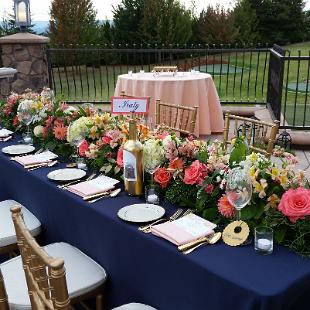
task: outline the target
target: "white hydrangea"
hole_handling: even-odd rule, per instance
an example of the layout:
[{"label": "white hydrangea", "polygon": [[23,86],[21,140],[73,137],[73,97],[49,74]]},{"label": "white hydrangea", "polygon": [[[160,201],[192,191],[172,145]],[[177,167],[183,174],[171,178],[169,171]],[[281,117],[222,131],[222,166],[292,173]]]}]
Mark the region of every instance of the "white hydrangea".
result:
[{"label": "white hydrangea", "polygon": [[83,138],[88,134],[91,127],[92,127],[93,123],[92,119],[89,117],[81,117],[70,124],[70,125],[67,132],[67,140],[69,143],[73,143],[73,142],[81,137]]},{"label": "white hydrangea", "polygon": [[162,142],[164,147],[165,148],[169,147],[169,146],[171,143],[172,140],[174,142],[176,147],[178,147],[181,143],[180,139],[177,137],[176,136],[172,137],[171,135],[167,135],[163,140]]},{"label": "white hydrangea", "polygon": [[154,171],[161,163],[163,161],[165,152],[160,140],[150,139],[143,144],[143,159],[144,169],[152,174]]}]

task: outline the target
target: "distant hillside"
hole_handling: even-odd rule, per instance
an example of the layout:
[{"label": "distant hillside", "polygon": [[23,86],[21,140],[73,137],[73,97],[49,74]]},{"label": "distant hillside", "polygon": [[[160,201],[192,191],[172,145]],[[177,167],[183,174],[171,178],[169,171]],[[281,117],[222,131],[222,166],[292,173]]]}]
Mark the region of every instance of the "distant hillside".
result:
[{"label": "distant hillside", "polygon": [[48,29],[49,23],[49,21],[34,21],[32,22],[34,26],[33,25],[33,29],[36,33],[41,34],[45,33]]},{"label": "distant hillside", "polygon": [[[33,29],[36,33],[41,34],[46,33],[46,32],[48,29],[49,25],[49,21],[33,21],[32,24],[34,25],[33,28]],[[101,20],[98,22],[102,23],[106,22],[106,20]],[[113,21],[111,20],[109,20],[110,24],[113,24]]]}]

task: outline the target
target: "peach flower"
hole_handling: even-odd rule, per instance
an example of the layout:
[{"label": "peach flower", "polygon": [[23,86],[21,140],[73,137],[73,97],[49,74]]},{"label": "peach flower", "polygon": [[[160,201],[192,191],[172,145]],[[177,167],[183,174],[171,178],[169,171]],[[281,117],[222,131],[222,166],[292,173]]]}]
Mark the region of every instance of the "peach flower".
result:
[{"label": "peach flower", "polygon": [[89,146],[88,142],[84,139],[80,144],[78,147],[79,151],[79,154],[82,156],[86,156],[86,152],[90,151],[89,150]]},{"label": "peach flower", "polygon": [[119,167],[123,167],[123,150],[124,149],[120,148],[117,153],[117,164]]}]

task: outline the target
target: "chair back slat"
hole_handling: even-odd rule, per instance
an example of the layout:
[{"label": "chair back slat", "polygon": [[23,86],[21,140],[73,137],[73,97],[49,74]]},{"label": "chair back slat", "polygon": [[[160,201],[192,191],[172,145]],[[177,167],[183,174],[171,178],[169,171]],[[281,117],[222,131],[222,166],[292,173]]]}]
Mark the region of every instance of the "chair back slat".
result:
[{"label": "chair back slat", "polygon": [[[237,137],[240,131],[246,139],[251,150],[262,153],[268,157],[272,155],[279,127],[279,122],[270,123],[254,119],[233,115],[229,113],[225,113],[225,126],[223,136],[224,143],[225,147],[231,143],[231,139]],[[234,123],[233,135],[231,137],[229,132],[230,124],[231,119]]]},{"label": "chair back slat", "polygon": [[21,255],[24,270],[32,309],[35,310],[47,309],[52,310],[67,310],[71,309],[70,304],[65,275],[64,260],[57,258],[52,258],[39,246],[26,227],[23,219],[20,206],[11,208],[12,216],[16,232],[17,240]]},{"label": "chair back slat", "polygon": [[198,106],[192,107],[171,104],[169,103],[163,103],[160,99],[156,99],[156,125],[159,125],[163,124],[167,126],[172,130],[176,131],[182,134],[194,134],[195,127],[198,110]]}]

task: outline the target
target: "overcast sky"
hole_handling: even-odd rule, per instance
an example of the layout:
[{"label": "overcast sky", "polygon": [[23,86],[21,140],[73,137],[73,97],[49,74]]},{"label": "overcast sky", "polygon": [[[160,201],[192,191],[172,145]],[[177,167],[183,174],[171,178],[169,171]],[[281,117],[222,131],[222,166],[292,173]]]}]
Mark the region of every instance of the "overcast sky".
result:
[{"label": "overcast sky", "polygon": [[[49,20],[49,9],[51,0],[30,0],[30,5],[32,17],[33,21]],[[112,19],[112,5],[118,5],[122,0],[93,0],[94,7],[95,7],[98,13],[97,18],[100,19]],[[195,0],[198,13],[205,7],[210,4],[214,5],[217,3],[219,3],[227,8],[233,6],[234,0]],[[0,19],[7,12],[12,12],[13,0],[0,0]],[[186,7],[191,7],[192,0],[181,0],[180,2],[185,4]],[[310,0],[306,0],[306,8],[310,10]]]}]

